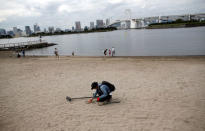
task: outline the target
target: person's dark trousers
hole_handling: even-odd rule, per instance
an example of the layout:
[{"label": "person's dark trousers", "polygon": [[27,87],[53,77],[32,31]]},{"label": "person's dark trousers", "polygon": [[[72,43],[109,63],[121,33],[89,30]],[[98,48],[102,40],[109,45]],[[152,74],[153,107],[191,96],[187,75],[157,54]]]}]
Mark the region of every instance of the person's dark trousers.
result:
[{"label": "person's dark trousers", "polygon": [[110,101],[110,99],[113,97],[110,95],[107,96],[99,100],[99,102]]}]

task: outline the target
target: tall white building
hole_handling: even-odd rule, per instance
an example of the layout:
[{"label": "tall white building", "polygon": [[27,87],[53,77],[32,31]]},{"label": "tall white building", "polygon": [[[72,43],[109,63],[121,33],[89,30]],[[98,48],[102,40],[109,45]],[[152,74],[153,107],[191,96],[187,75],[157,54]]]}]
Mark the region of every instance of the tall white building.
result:
[{"label": "tall white building", "polygon": [[130,28],[132,29],[136,28],[136,21],[135,21],[131,19],[130,22]]}]

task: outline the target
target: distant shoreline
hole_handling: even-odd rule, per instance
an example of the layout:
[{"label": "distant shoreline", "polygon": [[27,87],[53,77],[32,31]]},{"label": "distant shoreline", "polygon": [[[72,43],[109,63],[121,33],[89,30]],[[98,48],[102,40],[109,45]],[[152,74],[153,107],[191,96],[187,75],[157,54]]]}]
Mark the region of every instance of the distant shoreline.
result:
[{"label": "distant shoreline", "polygon": [[[205,21],[202,22],[188,23],[189,22],[185,23],[160,23],[152,24],[147,27],[141,28],[133,28],[136,29],[161,29],[178,28],[183,28],[200,27],[204,27],[205,25]],[[113,28],[103,28],[105,29],[93,30],[84,31],[74,32],[64,32],[48,33],[43,33],[33,34],[30,36],[20,36],[23,37],[33,37],[46,36],[61,35],[78,34],[97,33],[95,32],[108,32],[117,30],[119,29]],[[6,39],[19,38],[17,37],[10,37],[7,35],[4,37],[0,37],[0,39]]]},{"label": "distant shoreline", "polygon": [[[181,55],[165,56],[113,56],[115,57],[109,56],[104,57],[106,56],[80,56],[64,55],[60,55],[60,58],[99,58],[108,59],[117,58],[138,59],[188,59],[192,58],[196,59],[197,58],[202,59],[200,58],[205,59],[205,55]],[[16,54],[15,51],[0,51],[0,58],[16,58]],[[53,55],[26,55],[25,59],[26,58],[55,58],[55,56]]]},{"label": "distant shoreline", "polygon": [[200,22],[196,21],[192,22],[188,21],[187,22],[183,21],[179,22],[175,22],[163,23],[159,23],[151,24],[147,27],[145,28],[148,29],[161,29],[176,28],[183,28],[196,27],[205,26],[205,21]]},{"label": "distant shoreline", "polygon": [[57,35],[61,35],[76,34],[90,33],[103,32],[108,32],[112,31],[117,30],[117,29],[113,27],[109,27],[107,28],[103,28],[88,30],[80,31],[76,31],[72,32],[74,31],[64,32],[65,31],[50,33],[46,33],[42,32],[42,33],[33,34],[27,37],[31,37],[44,36],[48,36]]},{"label": "distant shoreline", "polygon": [[[34,34],[32,34],[29,36],[20,36],[23,37],[33,37],[46,36],[61,35],[77,34],[89,33],[104,32],[108,32],[113,31],[118,29],[114,27],[109,27],[107,28],[102,28],[89,30],[81,31],[75,31],[63,32],[65,31],[50,33],[46,33],[42,32]],[[4,35],[6,36],[1,36],[0,39],[6,39],[19,38],[17,37],[12,37],[8,35]]]}]

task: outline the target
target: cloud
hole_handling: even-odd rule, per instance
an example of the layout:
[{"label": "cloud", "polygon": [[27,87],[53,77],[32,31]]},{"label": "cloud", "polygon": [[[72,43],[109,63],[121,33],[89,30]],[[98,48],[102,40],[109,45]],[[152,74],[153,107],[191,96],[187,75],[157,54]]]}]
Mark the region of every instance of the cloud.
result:
[{"label": "cloud", "polygon": [[3,21],[7,20],[9,17],[16,16],[22,17],[33,16],[39,16],[42,14],[39,11],[32,7],[31,8],[27,8],[27,7],[21,4],[14,2],[9,1],[7,4],[6,2],[4,6],[4,3],[2,7],[1,5],[0,12],[0,22]]},{"label": "cloud", "polygon": [[124,1],[122,0],[110,0],[107,2],[114,4],[118,3],[122,3]]},{"label": "cloud", "polygon": [[6,20],[6,18],[2,17],[0,17],[0,22],[2,22]]},{"label": "cloud", "polygon": [[58,7],[58,11],[61,13],[62,12],[72,13],[73,12],[78,12],[92,10],[96,9],[96,8],[95,4],[91,3],[87,3],[84,2],[80,3],[76,5],[67,4],[63,4]]},{"label": "cloud", "polygon": [[0,0],[1,5],[0,8],[0,28],[10,28],[14,26],[25,27],[23,26],[28,25],[32,26],[35,22],[36,23],[43,27],[53,26],[65,28],[71,28],[74,24],[75,21],[81,21],[82,26],[89,25],[89,21],[96,21],[96,19],[101,19],[105,20],[107,18],[112,18],[113,20],[120,19],[124,19],[127,17],[125,11],[126,9],[130,9],[132,19],[133,18],[137,18],[150,16],[165,15],[170,15],[192,13],[205,13],[205,0]]}]

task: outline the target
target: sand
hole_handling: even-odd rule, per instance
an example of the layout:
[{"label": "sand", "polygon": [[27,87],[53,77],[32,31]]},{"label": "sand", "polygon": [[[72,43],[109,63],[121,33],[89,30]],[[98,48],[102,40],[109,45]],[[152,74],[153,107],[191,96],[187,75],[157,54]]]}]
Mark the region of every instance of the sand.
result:
[{"label": "sand", "polygon": [[[69,57],[63,56],[59,60],[54,57],[31,57],[16,59],[18,58],[0,58],[0,131],[106,131],[197,131],[205,131],[205,57],[132,57],[117,57],[113,58],[93,57]],[[99,81],[106,80],[114,83],[117,89],[112,93],[113,98],[120,99],[122,103],[116,103],[100,106],[96,104],[86,104],[84,100],[75,100],[70,103],[65,100],[66,96],[74,97],[91,96],[93,92],[90,88],[92,81]]]}]

